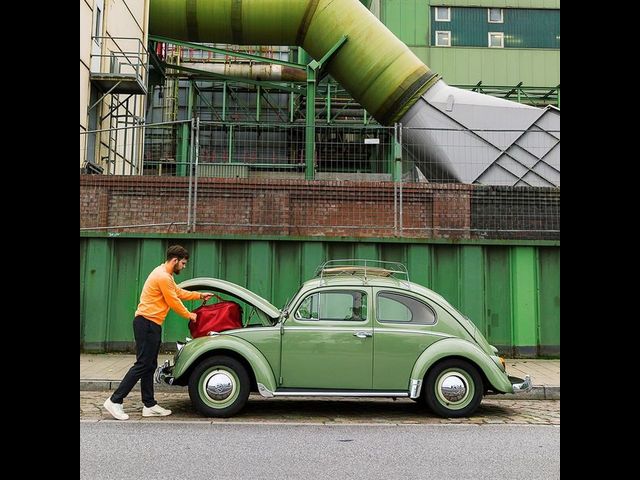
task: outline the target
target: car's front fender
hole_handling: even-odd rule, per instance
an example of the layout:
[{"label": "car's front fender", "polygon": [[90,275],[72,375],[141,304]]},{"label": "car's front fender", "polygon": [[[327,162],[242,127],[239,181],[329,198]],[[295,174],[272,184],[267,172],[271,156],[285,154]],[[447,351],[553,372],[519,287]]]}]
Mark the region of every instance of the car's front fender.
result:
[{"label": "car's front fender", "polygon": [[268,362],[264,356],[255,346],[240,338],[230,335],[220,334],[218,335],[208,336],[197,338],[188,342],[183,348],[178,356],[172,373],[175,379],[180,378],[200,358],[206,353],[218,350],[229,350],[234,352],[243,357],[250,365],[256,378],[257,383],[261,384],[273,392],[276,388],[276,383],[274,374]]},{"label": "car's front fender", "polygon": [[459,338],[447,338],[436,342],[427,348],[417,359],[412,370],[411,379],[416,380],[423,380],[428,370],[437,362],[442,359],[452,357],[459,357],[467,359],[477,365],[483,372],[495,390],[505,393],[513,393],[512,385],[506,373],[502,371],[492,359],[477,346],[470,342]]}]

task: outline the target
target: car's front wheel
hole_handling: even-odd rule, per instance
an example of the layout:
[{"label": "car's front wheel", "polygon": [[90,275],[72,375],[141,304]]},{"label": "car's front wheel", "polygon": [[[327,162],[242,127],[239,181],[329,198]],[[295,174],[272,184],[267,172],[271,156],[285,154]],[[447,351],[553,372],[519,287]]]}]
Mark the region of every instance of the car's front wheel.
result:
[{"label": "car's front wheel", "polygon": [[433,412],[440,416],[453,418],[470,416],[479,406],[483,395],[483,384],[482,379],[476,368],[468,362],[460,359],[448,359],[431,368],[427,376],[423,393],[425,402]]},{"label": "car's front wheel", "polygon": [[189,380],[189,395],[192,403],[199,412],[209,417],[229,417],[240,411],[246,403],[250,392],[250,382],[248,374],[244,366],[236,359],[225,356],[213,356],[202,361],[193,371]]}]

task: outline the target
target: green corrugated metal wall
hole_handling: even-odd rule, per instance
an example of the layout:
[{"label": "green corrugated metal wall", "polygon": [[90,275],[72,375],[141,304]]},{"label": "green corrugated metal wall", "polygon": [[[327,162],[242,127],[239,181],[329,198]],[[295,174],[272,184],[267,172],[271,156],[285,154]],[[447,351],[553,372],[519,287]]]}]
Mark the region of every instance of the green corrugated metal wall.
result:
[{"label": "green corrugated metal wall", "polygon": [[524,9],[503,9],[503,23],[488,23],[488,17],[487,8],[450,8],[450,22],[436,22],[434,10],[432,7],[430,44],[435,46],[435,30],[451,31],[451,46],[488,47],[488,32],[504,32],[504,48],[531,48],[560,49],[560,10]]},{"label": "green corrugated metal wall", "polygon": [[[159,238],[148,236],[122,236],[117,237],[82,235],[80,249],[80,348],[90,352],[130,350],[133,345],[131,322],[142,286],[149,272],[163,261],[168,244],[181,243],[191,252],[191,258],[184,272],[176,277],[176,281],[199,276],[218,277],[244,286],[269,300],[276,306],[282,306],[303,281],[311,277],[318,264],[327,259],[346,258],[362,258],[398,261],[407,265],[411,280],[433,289],[441,294],[473,320],[493,344],[506,354],[532,357],[559,355],[560,293],[559,245],[550,242],[514,243],[494,242],[438,243],[386,241],[339,241],[304,239],[255,239]],[[163,327],[163,340],[169,343],[188,335],[187,322],[171,312]],[[190,309],[199,302],[187,302]]]},{"label": "green corrugated metal wall", "polygon": [[[433,70],[441,74],[448,84],[475,84],[480,80],[486,85],[515,85],[521,81],[528,86],[538,86],[553,87],[560,83],[560,50],[493,49],[433,47],[429,49],[430,60],[428,64]],[[425,60],[417,54],[423,61]]]}]

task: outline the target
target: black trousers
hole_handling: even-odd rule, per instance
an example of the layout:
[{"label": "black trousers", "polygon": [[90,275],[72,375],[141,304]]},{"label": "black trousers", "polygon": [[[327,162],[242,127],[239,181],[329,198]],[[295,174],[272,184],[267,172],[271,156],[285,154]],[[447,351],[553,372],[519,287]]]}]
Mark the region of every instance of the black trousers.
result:
[{"label": "black trousers", "polygon": [[112,403],[122,403],[124,398],[128,395],[138,381],[140,379],[142,401],[145,407],[151,407],[157,404],[154,398],[153,378],[157,365],[157,359],[161,344],[161,326],[142,316],[136,316],[133,322],[134,336],[136,344],[136,361],[121,381],[119,386],[111,396]]}]

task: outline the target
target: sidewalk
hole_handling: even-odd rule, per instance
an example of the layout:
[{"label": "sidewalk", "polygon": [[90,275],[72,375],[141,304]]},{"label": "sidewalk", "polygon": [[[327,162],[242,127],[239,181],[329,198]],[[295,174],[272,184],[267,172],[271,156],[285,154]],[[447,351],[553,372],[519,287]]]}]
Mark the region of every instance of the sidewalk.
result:
[{"label": "sidewalk", "polygon": [[[532,359],[506,359],[507,374],[522,378],[527,374],[531,376],[534,387],[529,393],[513,394],[494,396],[490,398],[519,399],[560,399],[560,360]],[[135,360],[135,354],[80,354],[80,390],[101,390],[110,391],[115,389]],[[176,392],[188,388],[159,384],[155,384],[156,391]],[[161,354],[158,360],[159,365],[166,359],[172,360],[173,355]],[[138,384],[134,389],[140,389]]]}]

